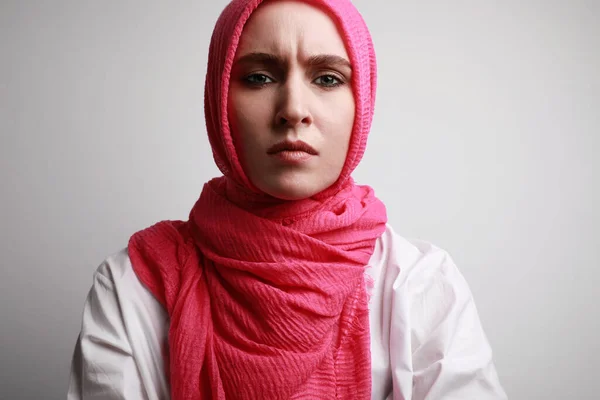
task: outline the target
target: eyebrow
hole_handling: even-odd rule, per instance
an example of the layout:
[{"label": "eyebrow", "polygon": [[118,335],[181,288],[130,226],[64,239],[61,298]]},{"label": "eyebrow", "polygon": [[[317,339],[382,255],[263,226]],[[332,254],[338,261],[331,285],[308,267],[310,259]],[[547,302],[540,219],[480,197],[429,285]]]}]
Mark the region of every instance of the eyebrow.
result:
[{"label": "eyebrow", "polygon": [[[268,65],[273,65],[278,66],[285,65],[285,61],[283,58],[273,54],[257,52],[252,52],[240,57],[239,59],[235,61],[235,64],[247,64],[258,63]],[[329,54],[321,54],[317,55],[309,56],[307,63],[310,66],[320,66],[327,65],[345,67],[352,70],[352,64],[345,58],[340,56]]]}]

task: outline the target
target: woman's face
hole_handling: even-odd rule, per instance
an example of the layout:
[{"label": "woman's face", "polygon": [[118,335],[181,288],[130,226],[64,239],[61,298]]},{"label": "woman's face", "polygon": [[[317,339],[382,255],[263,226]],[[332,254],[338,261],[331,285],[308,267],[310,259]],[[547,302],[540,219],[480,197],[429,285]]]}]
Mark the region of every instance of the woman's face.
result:
[{"label": "woman's face", "polygon": [[351,85],[352,68],[342,39],[334,23],[325,12],[305,3],[284,0],[266,2],[255,11],[244,28],[233,64],[228,101],[228,112],[233,137],[245,172],[255,186],[269,195],[286,200],[296,200],[313,196],[333,184],[339,176],[345,162],[354,121],[355,106]]}]

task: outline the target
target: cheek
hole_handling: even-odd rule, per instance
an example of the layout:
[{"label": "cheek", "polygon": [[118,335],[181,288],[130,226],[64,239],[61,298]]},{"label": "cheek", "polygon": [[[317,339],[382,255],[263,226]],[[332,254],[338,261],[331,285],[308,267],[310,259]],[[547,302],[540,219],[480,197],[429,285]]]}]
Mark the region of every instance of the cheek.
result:
[{"label": "cheek", "polygon": [[256,96],[252,96],[252,93],[245,93],[244,91],[232,89],[229,94],[228,107],[228,116],[231,128],[232,137],[239,153],[243,153],[245,158],[251,157],[251,154],[254,148],[260,145],[267,132],[269,117],[269,109],[266,101],[257,101]]},{"label": "cheek", "polygon": [[345,138],[346,148],[347,148],[349,144],[351,138],[352,132],[354,126],[355,114],[355,104],[353,100],[349,102],[343,113],[344,117],[344,126],[342,130],[345,135],[344,140]]},{"label": "cheek", "polygon": [[351,137],[354,124],[355,112],[355,104],[351,92],[332,99],[331,106],[327,108],[327,112],[321,115],[322,126],[321,130],[329,143],[329,148],[333,150],[330,154],[335,155],[335,160],[330,160],[338,164],[343,164],[345,160]]}]

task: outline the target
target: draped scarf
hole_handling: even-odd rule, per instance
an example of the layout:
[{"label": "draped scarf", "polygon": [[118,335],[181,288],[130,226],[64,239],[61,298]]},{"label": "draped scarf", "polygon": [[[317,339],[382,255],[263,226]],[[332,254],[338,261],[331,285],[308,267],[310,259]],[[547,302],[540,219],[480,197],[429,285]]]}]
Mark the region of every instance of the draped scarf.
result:
[{"label": "draped scarf", "polygon": [[357,185],[350,176],[362,157],[371,124],[375,98],[376,64],[371,38],[362,18],[349,0],[324,0],[311,2],[329,13],[343,38],[353,67],[352,86],[356,106],[355,119],[346,161],[338,180],[327,189],[310,198],[296,201],[278,201],[259,191],[250,181],[241,166],[231,133],[227,113],[227,98],[232,64],[244,25],[262,0],[234,0],[225,9],[216,24],[211,41],[205,88],[205,112],[207,129],[215,161],[223,175],[206,183],[187,221],[163,221],[134,234],[129,241],[128,252],[136,275],[166,309],[170,318],[168,367],[172,399],[275,399],[302,398],[325,399],[369,399],[371,391],[370,338],[365,270],[378,237],[383,233],[387,219],[385,207],[370,187]]}]

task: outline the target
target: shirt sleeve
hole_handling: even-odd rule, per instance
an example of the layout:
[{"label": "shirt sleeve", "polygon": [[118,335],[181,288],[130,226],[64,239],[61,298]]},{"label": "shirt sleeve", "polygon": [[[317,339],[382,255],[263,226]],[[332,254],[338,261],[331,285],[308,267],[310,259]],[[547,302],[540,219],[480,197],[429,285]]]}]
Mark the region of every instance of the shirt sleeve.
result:
[{"label": "shirt sleeve", "polygon": [[119,300],[110,274],[105,265],[101,265],[94,277],[94,282],[86,300],[83,313],[82,326],[73,355],[67,400],[86,400],[147,399],[134,358],[124,322]]},{"label": "shirt sleeve", "polygon": [[[410,365],[406,365],[405,357],[390,355],[392,366],[394,400],[440,400],[478,400],[507,399],[506,395],[501,386],[492,359],[492,351],[481,324],[472,294],[464,278],[447,253],[439,249],[430,249],[405,274],[401,273],[395,283],[390,338],[390,350],[403,347],[411,354]],[[412,369],[412,388],[407,391],[404,386],[401,393],[400,384],[406,385],[406,368]],[[393,372],[403,370],[402,374]]]}]

